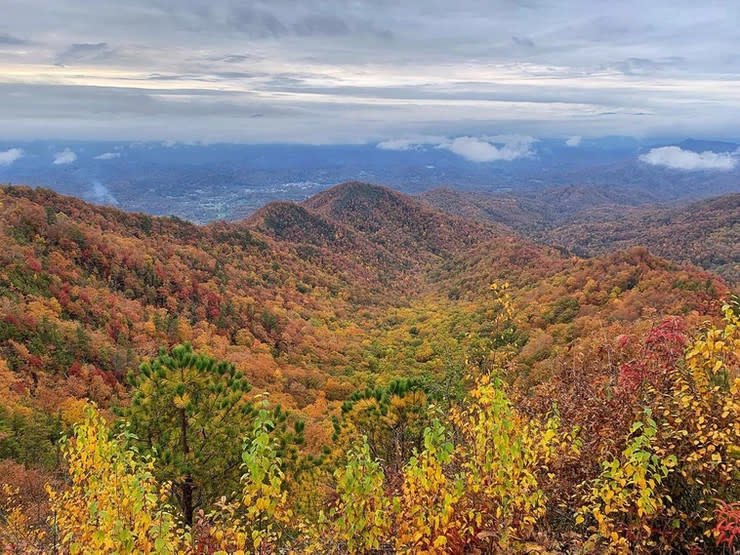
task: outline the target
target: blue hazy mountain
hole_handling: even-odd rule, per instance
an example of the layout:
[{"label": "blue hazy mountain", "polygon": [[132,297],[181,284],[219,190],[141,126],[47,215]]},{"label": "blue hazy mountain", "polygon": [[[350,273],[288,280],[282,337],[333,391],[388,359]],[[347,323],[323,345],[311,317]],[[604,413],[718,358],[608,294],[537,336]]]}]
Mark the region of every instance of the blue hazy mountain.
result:
[{"label": "blue hazy mountain", "polygon": [[24,154],[8,165],[0,165],[0,182],[41,186],[98,203],[116,205],[126,210],[175,215],[197,222],[243,218],[272,200],[301,200],[338,183],[357,180],[388,186],[410,194],[442,186],[465,190],[507,192],[565,185],[625,186],[638,193],[641,189],[668,200],[709,196],[738,190],[738,172],[677,172],[641,163],[637,156],[656,145],[679,145],[683,148],[734,152],[734,144],[712,141],[638,140],[621,136],[583,140],[576,146],[568,146],[563,139],[541,139],[531,144],[528,155],[509,161],[475,162],[433,144],[419,145],[407,150],[384,150],[373,144],[345,145],[270,145],[68,141],[0,142],[0,153],[18,147]]}]

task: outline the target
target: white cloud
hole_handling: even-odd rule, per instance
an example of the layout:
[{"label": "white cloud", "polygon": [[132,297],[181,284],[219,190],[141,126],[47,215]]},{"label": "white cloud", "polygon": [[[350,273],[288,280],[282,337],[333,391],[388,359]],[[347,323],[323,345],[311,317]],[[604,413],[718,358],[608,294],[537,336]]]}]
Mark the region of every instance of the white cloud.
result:
[{"label": "white cloud", "polygon": [[54,155],[54,165],[61,165],[73,163],[77,160],[77,155],[72,151],[68,147],[65,150]]},{"label": "white cloud", "polygon": [[733,169],[737,164],[737,160],[736,153],[716,153],[711,151],[707,151],[699,153],[692,151],[682,149],[676,146],[666,146],[652,149],[647,153],[640,156],[639,159],[644,162],[652,165],[661,166],[669,168],[689,171],[700,170],[717,170],[728,171]]},{"label": "white cloud", "polygon": [[118,152],[107,152],[105,153],[104,153],[94,157],[97,160],[109,160],[117,158],[119,158],[121,154]]},{"label": "white cloud", "polygon": [[581,136],[572,136],[565,141],[565,144],[570,147],[576,147],[580,145],[582,138]]},{"label": "white cloud", "polygon": [[377,143],[376,147],[383,150],[391,150],[400,151],[417,150],[425,146],[430,145],[437,146],[449,140],[445,136],[422,135],[414,135],[409,137],[394,139],[390,139]]},{"label": "white cloud", "polygon": [[[520,158],[531,156],[533,153],[530,147],[534,140],[530,137],[509,137],[510,141],[505,143],[499,147],[486,140],[474,137],[464,136],[466,137],[458,137],[447,142],[440,144],[438,148],[446,149],[462,157],[475,162],[510,161]],[[494,137],[487,137],[487,139],[494,139]]]},{"label": "white cloud", "polygon": [[0,166],[8,166],[23,156],[23,150],[19,148],[12,148],[8,150],[0,152]]},{"label": "white cloud", "polygon": [[380,142],[376,145],[378,149],[387,150],[403,151],[412,150],[418,149],[420,145],[418,142],[408,139],[394,139]]},{"label": "white cloud", "polygon": [[448,150],[468,160],[476,162],[509,161],[519,158],[532,156],[533,152],[530,147],[537,139],[524,135],[493,135],[495,136],[444,138],[446,137],[424,136],[415,138],[393,139],[380,142],[376,145],[378,149],[402,151],[416,150],[426,145],[430,145],[435,148]]}]

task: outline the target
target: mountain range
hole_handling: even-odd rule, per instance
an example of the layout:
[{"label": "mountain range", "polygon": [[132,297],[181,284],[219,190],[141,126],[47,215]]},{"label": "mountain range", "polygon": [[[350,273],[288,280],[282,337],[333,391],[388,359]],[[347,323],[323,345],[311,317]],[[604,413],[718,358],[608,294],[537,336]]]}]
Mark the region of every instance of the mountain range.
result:
[{"label": "mountain range", "polygon": [[[0,183],[18,183],[49,188],[93,202],[158,215],[174,215],[200,224],[220,219],[239,221],[270,202],[278,200],[301,201],[340,182],[355,180],[381,184],[411,195],[439,187],[470,191],[530,193],[561,186],[619,188],[633,196],[635,204],[647,201],[686,202],[738,191],[739,170],[735,162],[736,143],[699,140],[678,141],[667,139],[638,140],[622,137],[583,140],[571,147],[562,139],[535,139],[531,137],[493,137],[485,141],[513,141],[516,155],[510,160],[475,161],[433,143],[389,143],[346,145],[263,145],[101,142],[85,141],[59,142],[0,142],[0,152],[8,155],[7,162],[0,161]],[[675,160],[658,158],[649,163],[640,158],[652,151],[667,147],[678,149],[670,154],[695,164],[704,151],[727,158],[722,169],[685,166],[682,170],[666,166]],[[505,149],[506,144],[477,140],[479,144]]]},{"label": "mountain range", "polygon": [[643,245],[654,253],[680,263],[692,263],[723,275],[731,283],[739,283],[740,270],[740,194],[734,193],[695,202],[666,204],[633,188],[593,186],[550,187],[541,191],[500,194],[434,189],[421,194],[419,198],[439,209],[475,220],[501,224],[533,240],[582,256],[588,256]]},{"label": "mountain range", "polygon": [[[571,511],[577,511],[576,484],[598,478],[601,460],[613,456],[640,414],[634,375],[660,376],[690,333],[699,333],[729,305],[733,285],[710,271],[683,262],[695,254],[667,248],[665,260],[641,246],[614,250],[651,239],[657,247],[679,232],[696,248],[710,237],[708,265],[735,254],[737,194],[705,202],[690,211],[629,205],[629,195],[579,187],[557,198],[577,216],[596,199],[624,211],[624,220],[576,224],[562,210],[527,198],[437,190],[415,198],[384,187],[349,181],[297,203],[281,201],[266,205],[244,220],[197,225],[175,217],[150,216],[92,204],[44,188],[0,187],[0,386],[0,474],[22,493],[25,521],[42,530],[49,518],[45,484],[60,488],[60,447],[91,401],[112,421],[141,405],[133,369],[145,377],[149,363],[188,348],[225,363],[203,367],[245,376],[252,390],[239,389],[251,402],[269,402],[273,417],[300,422],[300,455],[328,486],[318,499],[332,506],[331,476],[340,476],[350,446],[368,442],[388,480],[388,495],[396,495],[393,483],[423,446],[433,415],[455,415],[471,402],[482,403],[474,415],[496,408],[526,430],[545,430],[536,422],[559,422],[576,448],[547,491]],[[560,513],[554,509],[547,515],[547,545],[561,550],[578,544],[578,536],[554,528]],[[205,511],[240,480],[236,474],[227,482],[207,479],[198,491],[214,491],[215,498],[197,498]],[[507,401],[488,401],[483,392],[492,378]],[[590,256],[575,255],[568,242],[575,235],[593,238],[580,243]],[[289,476],[309,476],[289,459],[280,458]],[[633,235],[627,221],[643,222],[650,233]],[[174,402],[188,411],[187,399],[178,393]],[[286,478],[286,488],[303,484]],[[536,212],[541,221],[526,225]]]}]

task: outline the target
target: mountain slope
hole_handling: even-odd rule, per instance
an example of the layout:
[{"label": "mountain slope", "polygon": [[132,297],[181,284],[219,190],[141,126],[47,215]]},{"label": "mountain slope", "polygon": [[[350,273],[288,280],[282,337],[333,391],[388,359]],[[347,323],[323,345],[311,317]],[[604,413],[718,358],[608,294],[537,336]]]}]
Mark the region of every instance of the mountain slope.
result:
[{"label": "mountain slope", "polygon": [[433,189],[420,194],[418,198],[428,204],[446,212],[477,220],[503,224],[521,233],[527,233],[552,226],[570,219],[585,210],[597,207],[635,206],[655,202],[656,199],[635,189],[624,187],[608,187],[589,185],[571,185],[508,193],[470,192],[443,188]]},{"label": "mountain slope", "polygon": [[584,256],[590,256],[638,246],[647,247],[651,252],[679,263],[692,263],[720,274],[732,283],[740,281],[739,223],[740,219],[740,194],[736,193],[684,205],[672,206],[662,205],[632,189],[620,187],[572,186],[505,194],[497,194],[436,189],[422,194],[419,198],[437,208],[472,219],[502,224],[532,240]]},{"label": "mountain slope", "polygon": [[634,246],[644,246],[657,255],[679,262],[689,262],[719,273],[731,283],[740,283],[740,192],[702,201],[679,207],[641,207],[623,210],[617,213],[595,209],[581,215],[573,221],[548,231],[544,240],[550,244],[559,245],[579,254],[591,256],[602,253]]},{"label": "mountain slope", "polygon": [[[280,202],[268,204],[247,219],[244,224],[254,231],[265,234],[290,248],[299,256],[331,268],[340,275],[351,274],[355,280],[362,278],[369,285],[373,279],[387,291],[417,292],[425,287],[427,271],[453,256],[467,251],[481,242],[489,241],[501,234],[493,226],[466,220],[433,209],[405,195],[386,188],[357,182],[351,182],[336,186],[313,197],[300,204]],[[380,288],[370,289],[381,295]]]},{"label": "mountain slope", "polygon": [[[381,424],[383,431],[370,439],[387,438],[396,473],[423,444],[419,429],[408,441],[405,434],[420,423],[416,416],[432,417],[455,406],[464,408],[471,375],[499,376],[514,405],[539,422],[549,420],[556,400],[564,431],[579,427],[585,431],[584,455],[568,461],[567,474],[595,479],[601,457],[620,449],[637,404],[626,407],[613,395],[620,382],[622,368],[642,355],[641,339],[665,323],[677,322],[692,333],[716,314],[729,293],[722,281],[696,268],[681,268],[640,248],[585,259],[567,255],[496,228],[440,213],[402,195],[366,185],[349,184],[300,205],[283,203],[267,206],[248,221],[197,226],[174,218],[150,217],[92,205],[47,191],[18,187],[0,187],[0,389],[0,479],[40,489],[59,472],[59,438],[81,414],[84,398],[94,401],[103,413],[131,403],[131,384],[122,378],[163,348],[190,341],[194,349],[234,365],[254,387],[247,399],[264,394],[305,424],[304,454],[319,458],[327,449],[343,458],[344,440],[333,440],[347,418],[358,418],[358,426]],[[615,402],[622,416],[612,427]],[[386,406],[386,390],[398,393]]]},{"label": "mountain slope", "polygon": [[295,203],[275,202],[263,207],[242,223],[250,229],[268,236],[291,250],[297,257],[328,269],[336,275],[345,275],[356,284],[360,284],[370,293],[380,294],[390,289],[400,291],[406,288],[409,279],[415,279],[417,288],[419,275],[412,271],[416,266],[417,258],[402,257],[381,245],[374,243],[364,234]]},{"label": "mountain slope", "polygon": [[358,182],[349,182],[320,193],[303,202],[303,206],[368,236],[373,243],[389,248],[399,249],[407,256],[416,257],[415,253],[427,253],[432,255],[445,256],[496,236],[496,230],[491,227],[445,214],[408,196],[386,188]]}]

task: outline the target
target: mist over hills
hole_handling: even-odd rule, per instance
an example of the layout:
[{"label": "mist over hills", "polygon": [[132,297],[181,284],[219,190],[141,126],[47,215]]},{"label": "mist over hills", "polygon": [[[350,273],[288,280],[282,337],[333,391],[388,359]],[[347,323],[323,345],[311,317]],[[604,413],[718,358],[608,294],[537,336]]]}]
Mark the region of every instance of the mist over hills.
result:
[{"label": "mist over hills", "polygon": [[[462,143],[397,141],[388,143],[348,145],[252,145],[220,144],[64,142],[1,143],[0,152],[8,153],[6,163],[0,163],[0,182],[43,186],[93,202],[160,215],[172,214],[199,223],[221,219],[240,220],[273,200],[301,201],[337,183],[355,180],[381,184],[406,193],[416,193],[438,187],[495,192],[534,191],[549,187],[595,185],[621,188],[634,196],[634,204],[645,199],[666,202],[698,199],[737,191],[740,174],[737,167],[712,169],[714,163],[734,164],[734,143],[704,141],[638,140],[626,138],[580,139],[574,147],[562,139],[534,139],[530,137],[471,138]],[[700,157],[706,149],[726,158],[710,159]],[[669,164],[680,164],[710,169],[673,169]],[[648,163],[639,158],[657,150]],[[678,151],[659,151],[673,145]]]}]

